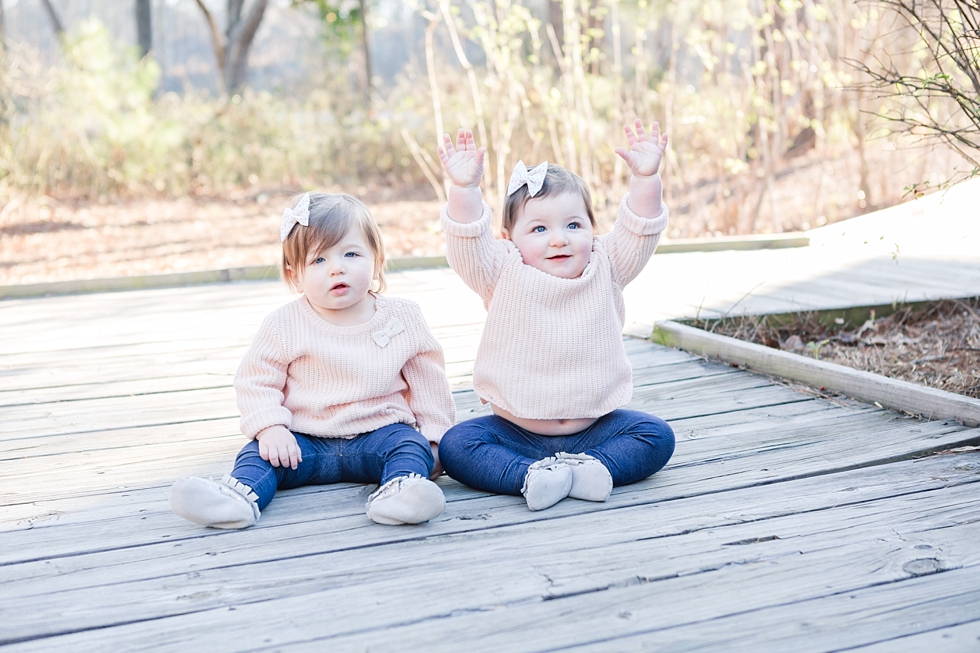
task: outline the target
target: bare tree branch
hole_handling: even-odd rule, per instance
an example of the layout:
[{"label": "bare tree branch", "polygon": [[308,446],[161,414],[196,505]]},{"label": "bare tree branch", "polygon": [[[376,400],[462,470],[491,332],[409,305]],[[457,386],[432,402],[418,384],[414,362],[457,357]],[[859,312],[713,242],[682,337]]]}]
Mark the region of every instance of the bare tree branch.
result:
[{"label": "bare tree branch", "polygon": [[213,48],[218,62],[218,67],[221,72],[225,69],[225,43],[217,24],[213,16],[202,0],[196,0],[199,7],[203,13],[210,29]]},{"label": "bare tree branch", "polygon": [[58,15],[50,0],[41,0],[43,8],[46,10],[56,35],[60,38],[64,33],[64,28],[59,16]]},{"label": "bare tree branch", "polygon": [[[921,70],[900,70],[892,57],[887,63],[877,56],[869,63],[849,60],[852,65],[866,76],[867,82],[857,85],[858,90],[871,90],[877,98],[896,100],[895,107],[875,114],[898,130],[937,139],[947,144],[976,168],[966,176],[980,174],[980,28],[980,2],[968,0],[879,0],[880,4],[894,12],[915,35],[927,54],[924,58],[909,58],[920,63]],[[948,110],[948,115],[937,111],[940,106]]]}]

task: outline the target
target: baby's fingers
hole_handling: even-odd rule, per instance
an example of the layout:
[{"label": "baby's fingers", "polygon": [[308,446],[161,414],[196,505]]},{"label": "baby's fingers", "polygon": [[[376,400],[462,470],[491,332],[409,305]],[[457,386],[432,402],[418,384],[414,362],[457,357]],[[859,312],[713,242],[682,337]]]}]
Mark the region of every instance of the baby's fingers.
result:
[{"label": "baby's fingers", "polygon": [[297,443],[294,442],[288,446],[289,463],[291,468],[295,470],[302,461],[302,455]]},{"label": "baby's fingers", "polygon": [[[636,140],[641,142],[647,140],[647,134],[640,119],[635,119],[634,123],[636,134]],[[656,125],[656,123],[653,124]]]},{"label": "baby's fingers", "polygon": [[[462,128],[456,129],[456,150],[467,150],[472,148],[466,146],[468,145],[466,135],[468,130]],[[474,134],[470,133],[469,138],[471,140],[473,139],[473,135]]]},{"label": "baby's fingers", "polygon": [[616,147],[618,148],[614,148],[615,153],[621,157],[628,165],[630,161],[631,152],[623,148]]},{"label": "baby's fingers", "polygon": [[441,162],[445,165],[456,152],[456,150],[453,146],[450,135],[447,133],[443,135],[443,145],[438,147],[437,151]]},{"label": "baby's fingers", "polygon": [[275,467],[279,466],[278,453],[277,448],[268,446],[268,445],[260,440],[259,443],[259,451],[261,458],[267,461]]},{"label": "baby's fingers", "polygon": [[637,139],[634,133],[629,125],[624,125],[624,131],[626,135],[629,148],[631,148],[637,143]]}]

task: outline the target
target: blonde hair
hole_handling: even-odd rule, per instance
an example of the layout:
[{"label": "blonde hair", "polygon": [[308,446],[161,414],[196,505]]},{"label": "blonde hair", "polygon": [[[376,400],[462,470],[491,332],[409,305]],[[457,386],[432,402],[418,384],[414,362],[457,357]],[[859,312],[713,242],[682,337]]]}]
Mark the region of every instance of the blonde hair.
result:
[{"label": "blonde hair", "polygon": [[590,192],[584,181],[577,175],[558,165],[549,163],[543,184],[539,192],[532,198],[529,193],[527,186],[523,185],[505,199],[501,228],[511,234],[520,215],[528,201],[568,193],[578,193],[582,198],[593,230],[597,230],[597,223],[594,214]]},{"label": "blonde hair", "polygon": [[[283,280],[295,291],[295,287],[288,272],[302,273],[310,256],[317,256],[338,243],[354,228],[359,229],[374,257],[376,287],[372,288],[375,292],[384,292],[386,285],[384,277],[385,257],[382,239],[377,224],[369,210],[360,200],[346,194],[310,193],[309,226],[295,225],[283,243],[281,273]],[[294,209],[300,198],[297,196],[293,202]]]}]

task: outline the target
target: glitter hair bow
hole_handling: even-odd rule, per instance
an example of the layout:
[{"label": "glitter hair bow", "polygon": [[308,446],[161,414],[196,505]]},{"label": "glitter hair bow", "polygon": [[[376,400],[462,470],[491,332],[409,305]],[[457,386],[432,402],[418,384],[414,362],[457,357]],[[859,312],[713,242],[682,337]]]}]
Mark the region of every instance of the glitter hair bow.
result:
[{"label": "glitter hair bow", "polygon": [[508,197],[526,184],[528,188],[529,195],[533,197],[541,190],[548,168],[548,162],[546,161],[528,171],[527,166],[520,160],[515,166],[510,180],[508,184],[507,193]]},{"label": "glitter hair bow", "polygon": [[285,241],[294,226],[298,224],[305,226],[309,226],[310,193],[305,193],[300,199],[295,208],[288,208],[284,210],[280,231],[281,241]]}]

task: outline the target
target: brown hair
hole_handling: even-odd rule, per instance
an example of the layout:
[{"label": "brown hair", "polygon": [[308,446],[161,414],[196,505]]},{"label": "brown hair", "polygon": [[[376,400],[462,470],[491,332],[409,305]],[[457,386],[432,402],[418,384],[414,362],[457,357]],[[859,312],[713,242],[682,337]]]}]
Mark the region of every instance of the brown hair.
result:
[{"label": "brown hair", "polygon": [[580,194],[584,202],[587,214],[593,229],[598,229],[593,209],[590,192],[584,181],[577,175],[558,165],[549,163],[543,184],[539,192],[532,198],[529,193],[527,185],[523,185],[507,197],[504,206],[501,226],[507,233],[511,234],[519,216],[528,201],[562,194],[567,192]]},{"label": "brown hair", "polygon": [[[295,225],[283,243],[281,276],[291,289],[296,290],[288,273],[289,269],[301,274],[310,256],[317,256],[338,243],[354,228],[359,228],[375,259],[376,292],[384,292],[386,285],[384,277],[385,258],[383,244],[378,227],[368,208],[360,200],[345,194],[310,193],[309,226]],[[293,208],[298,204],[301,196],[294,199]]]}]

